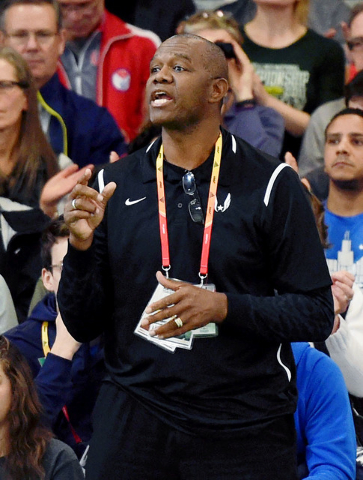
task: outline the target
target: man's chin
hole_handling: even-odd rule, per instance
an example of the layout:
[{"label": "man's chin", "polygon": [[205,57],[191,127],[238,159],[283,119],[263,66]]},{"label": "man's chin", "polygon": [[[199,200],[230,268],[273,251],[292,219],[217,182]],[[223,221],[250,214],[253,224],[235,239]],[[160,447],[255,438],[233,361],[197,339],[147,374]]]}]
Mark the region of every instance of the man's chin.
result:
[{"label": "man's chin", "polygon": [[361,187],[362,181],[360,181],[356,179],[331,179],[335,186],[341,190],[352,191],[356,191],[361,189]]},{"label": "man's chin", "polygon": [[164,129],[172,131],[186,131],[195,126],[195,121],[178,118],[171,118],[165,115],[150,115],[150,120],[153,125],[164,128]]},{"label": "man's chin", "polygon": [[161,127],[174,128],[176,123],[174,119],[167,118],[166,116],[162,115],[151,115],[150,118],[151,123],[155,126]]},{"label": "man's chin", "polygon": [[80,40],[84,38],[86,38],[91,35],[92,31],[89,30],[89,28],[82,28],[78,29],[71,29],[67,30],[66,35],[67,42],[68,41],[75,41]]}]

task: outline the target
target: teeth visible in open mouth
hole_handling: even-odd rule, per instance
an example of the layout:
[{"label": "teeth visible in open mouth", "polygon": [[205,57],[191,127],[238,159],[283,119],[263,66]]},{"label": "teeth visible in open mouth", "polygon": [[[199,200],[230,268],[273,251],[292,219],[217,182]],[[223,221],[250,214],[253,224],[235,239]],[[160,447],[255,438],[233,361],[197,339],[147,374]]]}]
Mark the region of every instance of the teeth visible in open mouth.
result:
[{"label": "teeth visible in open mouth", "polygon": [[170,101],[170,99],[166,98],[160,98],[156,99],[152,102],[154,106],[160,106]]},{"label": "teeth visible in open mouth", "polygon": [[152,102],[153,106],[157,106],[155,107],[161,106],[170,101],[171,99],[171,97],[164,92],[156,92],[153,96]]}]

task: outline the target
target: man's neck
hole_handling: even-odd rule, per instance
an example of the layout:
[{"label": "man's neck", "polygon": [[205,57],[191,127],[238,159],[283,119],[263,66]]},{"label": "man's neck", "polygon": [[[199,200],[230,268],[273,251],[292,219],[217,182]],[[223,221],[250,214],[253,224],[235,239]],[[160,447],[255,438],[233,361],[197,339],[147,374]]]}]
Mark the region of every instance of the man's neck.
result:
[{"label": "man's neck", "polygon": [[363,213],[363,188],[350,189],[343,189],[336,185],[330,180],[329,193],[327,200],[327,206],[328,210],[337,215],[344,216],[352,216],[357,215]]},{"label": "man's neck", "polygon": [[266,4],[257,8],[257,13],[253,20],[245,25],[245,30],[248,36],[256,43],[263,46],[271,48],[283,48],[290,45],[307,32],[305,27],[299,23],[291,6],[277,9]]},{"label": "man's neck", "polygon": [[216,123],[213,127],[205,129],[196,127],[187,131],[179,131],[163,128],[162,133],[162,138],[164,150],[164,155],[168,162],[177,166],[190,170],[195,169],[207,160],[214,147],[220,132],[220,125]]},{"label": "man's neck", "polygon": [[53,77],[38,79],[34,78],[35,85],[37,90],[39,90]]}]

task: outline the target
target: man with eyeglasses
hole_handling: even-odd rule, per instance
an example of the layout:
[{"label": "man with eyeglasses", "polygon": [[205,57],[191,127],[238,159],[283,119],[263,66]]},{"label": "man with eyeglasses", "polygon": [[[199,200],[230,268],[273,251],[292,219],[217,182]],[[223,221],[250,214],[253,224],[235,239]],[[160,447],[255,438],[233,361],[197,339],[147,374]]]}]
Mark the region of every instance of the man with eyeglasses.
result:
[{"label": "man with eyeglasses", "polygon": [[146,111],[144,97],[149,63],[157,47],[160,43],[160,39],[151,31],[138,28],[126,23],[105,9],[105,0],[58,0],[63,17],[63,24],[65,28],[67,41],[62,61],[69,83],[76,92],[95,101],[108,109],[116,120],[125,137],[128,142],[135,138],[145,118]]},{"label": "man with eyeglasses", "polygon": [[0,11],[0,42],[17,50],[26,59],[38,89],[38,102],[42,127],[48,138],[56,154],[62,153],[70,157],[72,161],[81,167],[90,164],[101,164],[109,162],[110,151],[116,151],[120,157],[126,152],[126,145],[122,135],[115,121],[107,110],[98,106],[93,102],[78,95],[62,85],[57,71],[60,56],[64,50],[65,40],[65,32],[61,25],[61,18],[58,5],[55,0],[6,0]]},{"label": "man with eyeglasses", "polygon": [[44,231],[42,237],[42,280],[47,293],[35,306],[26,321],[7,331],[3,334],[18,347],[29,363],[36,383],[38,392],[45,414],[46,421],[57,437],[72,447],[80,459],[86,449],[92,433],[91,415],[104,373],[103,350],[99,341],[82,345],[73,339],[64,326],[57,304],[57,291],[62,272],[62,262],[67,251],[69,232],[63,218],[59,217],[51,222]]},{"label": "man with eyeglasses", "polygon": [[334,318],[329,275],[312,213],[297,175],[286,165],[254,148],[221,128],[221,103],[228,90],[228,68],[223,51],[215,44],[195,35],[184,34],[172,37],[162,44],[151,61],[147,92],[150,120],[162,128],[162,136],[149,146],[100,172],[93,189],[88,186],[91,171],[87,171],[72,192],[65,208],[65,220],[70,229],[70,239],[58,293],[59,306],[67,329],[78,341],[89,341],[104,331],[107,375],[96,406],[94,428],[86,470],[87,480],[221,479],[296,480],[296,452],[293,413],[296,405],[295,370],[290,344],[292,340],[324,339],[331,333]]}]

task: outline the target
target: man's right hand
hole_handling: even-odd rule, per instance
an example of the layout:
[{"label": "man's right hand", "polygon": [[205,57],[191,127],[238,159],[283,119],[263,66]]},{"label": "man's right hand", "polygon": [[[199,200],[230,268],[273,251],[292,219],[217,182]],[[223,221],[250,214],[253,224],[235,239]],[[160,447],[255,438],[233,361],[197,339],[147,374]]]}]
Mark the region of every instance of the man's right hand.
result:
[{"label": "man's right hand", "polygon": [[103,218],[106,206],[109,200],[116,189],[116,185],[113,181],[107,184],[101,194],[87,185],[93,172],[87,168],[84,174],[78,181],[77,184],[73,189],[69,196],[69,200],[66,205],[64,211],[64,218],[66,223],[70,230],[70,242],[72,246],[80,250],[86,250],[91,246],[93,239],[94,231],[101,222]]}]

